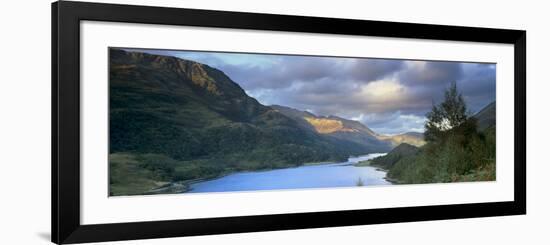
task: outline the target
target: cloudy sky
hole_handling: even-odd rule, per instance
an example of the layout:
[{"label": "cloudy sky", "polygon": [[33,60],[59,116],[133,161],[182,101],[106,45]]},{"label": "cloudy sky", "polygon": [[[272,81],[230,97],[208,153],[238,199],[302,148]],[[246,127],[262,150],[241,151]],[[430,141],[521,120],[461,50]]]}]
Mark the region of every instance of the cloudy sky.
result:
[{"label": "cloudy sky", "polygon": [[443,93],[453,80],[457,82],[457,87],[463,94],[469,110],[474,114],[495,99],[496,85],[496,68],[494,64],[430,61],[329,57],[207,52],[174,51],[162,50],[139,50],[150,53],[174,56],[203,63],[221,70],[237,83],[250,95],[265,105],[277,104],[308,111],[318,115],[334,115],[349,119],[359,120],[378,133],[387,134],[396,134],[411,131],[422,132],[426,114],[431,108],[433,102],[438,103],[442,101]]}]

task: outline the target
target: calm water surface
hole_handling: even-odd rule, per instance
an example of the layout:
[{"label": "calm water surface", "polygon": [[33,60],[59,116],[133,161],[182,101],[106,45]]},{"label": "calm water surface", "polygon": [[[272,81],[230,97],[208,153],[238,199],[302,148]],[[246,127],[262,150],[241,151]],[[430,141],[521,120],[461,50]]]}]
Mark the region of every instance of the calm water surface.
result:
[{"label": "calm water surface", "polygon": [[358,179],[361,179],[364,186],[381,185],[390,185],[391,183],[385,180],[386,173],[370,166],[358,167],[352,165],[358,162],[374,158],[378,156],[385,155],[385,153],[375,153],[357,157],[350,157],[346,162],[290,168],[253,172],[243,172],[231,174],[217,179],[196,183],[191,185],[190,193],[211,192],[245,191],[264,190],[287,189],[319,188],[340,187],[348,187],[357,186]]}]

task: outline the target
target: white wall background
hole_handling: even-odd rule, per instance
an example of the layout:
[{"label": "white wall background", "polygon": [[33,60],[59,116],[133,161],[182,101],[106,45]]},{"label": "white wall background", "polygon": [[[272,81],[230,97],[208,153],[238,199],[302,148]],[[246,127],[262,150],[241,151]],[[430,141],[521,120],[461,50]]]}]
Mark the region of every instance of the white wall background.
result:
[{"label": "white wall background", "polygon": [[[300,244],[369,244],[549,244],[550,206],[550,163],[546,158],[549,134],[547,128],[550,84],[547,73],[550,39],[548,8],[543,1],[477,1],[473,0],[451,1],[425,0],[378,1],[374,2],[343,0],[334,1],[296,0],[259,1],[247,0],[218,1],[214,0],[119,0],[123,3],[175,6],[193,8],[319,16],[426,23],[521,29],[528,30],[527,63],[528,116],[527,120],[528,208],[526,216],[487,218],[332,228],[222,235],[109,243],[104,244]],[[48,244],[50,225],[50,2],[42,0],[6,1],[0,11],[0,68],[0,165],[0,182],[3,189],[0,204],[0,244]]]}]

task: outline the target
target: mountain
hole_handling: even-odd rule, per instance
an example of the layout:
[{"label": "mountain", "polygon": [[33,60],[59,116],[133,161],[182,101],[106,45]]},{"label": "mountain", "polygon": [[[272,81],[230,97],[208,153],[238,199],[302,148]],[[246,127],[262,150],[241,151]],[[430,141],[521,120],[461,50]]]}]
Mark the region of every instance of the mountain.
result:
[{"label": "mountain", "polygon": [[384,140],[391,142],[393,146],[397,146],[403,143],[406,143],[415,146],[419,147],[425,144],[424,138],[424,134],[423,133],[413,132],[407,132],[405,133],[396,135],[386,136],[382,135],[378,136],[379,139]]},{"label": "mountain", "polygon": [[[375,147],[334,135],[320,133],[308,126],[304,122],[270,107],[260,104],[256,99],[249,97],[241,87],[220,70],[197,62],[173,57],[114,49],[110,49],[109,70],[109,99],[110,179],[110,193],[114,195],[137,194],[171,181],[213,177],[232,171],[276,168],[294,166],[309,162],[340,161],[351,155],[358,155],[381,150]],[[361,129],[370,141],[369,130]],[[346,128],[355,123],[342,121]],[[130,178],[123,175],[129,172],[135,174]]]},{"label": "mountain", "polygon": [[318,116],[306,111],[303,111],[288,107],[284,106],[276,105],[271,105],[270,108],[292,119],[297,122],[300,128],[311,131],[315,132],[317,131],[314,126],[304,119],[309,117],[314,118]]},{"label": "mountain", "polygon": [[272,105],[271,108],[293,119],[304,129],[313,131],[319,134],[328,136],[345,141],[350,141],[362,145],[371,152],[386,152],[391,150],[392,146],[388,141],[379,139],[379,136],[369,128],[360,122],[346,119],[335,116],[317,116],[312,113],[278,105]]},{"label": "mountain", "polygon": [[176,159],[214,158],[234,154],[238,155],[239,161],[264,161],[261,156],[268,149],[280,154],[269,160],[280,162],[334,160],[343,158],[352,153],[367,153],[368,149],[352,142],[344,142],[303,129],[292,119],[248,96],[240,86],[234,82],[221,71],[206,65],[191,61],[172,57],[112,49],[111,53],[110,80],[111,152],[129,151],[158,153],[165,154]]},{"label": "mountain", "polygon": [[387,169],[389,169],[400,160],[406,157],[410,157],[415,155],[419,153],[419,148],[412,145],[406,143],[402,143],[393,149],[387,154],[383,156],[375,158],[371,160],[370,164],[374,166],[378,166]]},{"label": "mountain", "polygon": [[492,102],[479,111],[478,113],[474,115],[478,122],[478,129],[479,131],[483,131],[488,128],[496,125],[496,102]]},{"label": "mountain", "polygon": [[402,143],[407,143],[418,147],[425,144],[423,133],[411,132],[395,135],[383,135],[375,132],[360,122],[346,119],[335,116],[317,116],[312,113],[291,108],[279,105],[272,105],[271,108],[297,121],[302,128],[315,131],[318,133],[327,135],[341,139],[355,142],[377,150],[377,152],[386,152]]}]

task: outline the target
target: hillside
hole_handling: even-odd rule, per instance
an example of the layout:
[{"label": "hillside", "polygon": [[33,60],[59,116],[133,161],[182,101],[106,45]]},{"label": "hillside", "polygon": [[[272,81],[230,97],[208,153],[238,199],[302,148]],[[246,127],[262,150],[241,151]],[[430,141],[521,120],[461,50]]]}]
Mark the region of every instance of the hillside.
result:
[{"label": "hillside", "polygon": [[378,136],[379,139],[389,141],[393,146],[397,146],[403,143],[406,143],[414,146],[419,147],[425,144],[427,142],[425,142],[423,133],[413,132],[406,132],[408,133],[398,134],[399,135],[386,136],[382,135]]},{"label": "hillside", "polygon": [[419,152],[418,148],[412,145],[406,143],[402,143],[393,149],[387,154],[383,156],[375,158],[370,161],[370,165],[381,167],[386,169],[390,169],[396,163],[400,160],[406,157],[414,156]]},{"label": "hillside", "polygon": [[384,156],[373,159],[368,164],[388,170],[387,178],[398,183],[435,183],[469,181],[493,181],[496,177],[495,155],[496,139],[495,103],[493,102],[458,126],[447,131],[441,132],[435,140],[427,143],[418,148],[405,144],[400,145]]},{"label": "hillside", "polygon": [[374,152],[386,152],[402,143],[405,143],[419,147],[425,144],[423,133],[411,132],[395,135],[383,135],[375,132],[360,122],[346,119],[335,116],[317,116],[312,113],[278,105],[273,105],[270,107],[297,121],[302,128],[316,131],[318,133],[327,135],[344,140],[350,140],[359,144],[366,146]]},{"label": "hillside", "polygon": [[[231,171],[265,169],[295,166],[306,162],[341,161],[352,155],[369,153],[373,149],[353,141],[321,134],[309,129],[305,129],[303,123],[261,104],[255,99],[247,95],[242,88],[221,71],[203,64],[173,57],[111,49],[110,54],[109,112],[110,120],[110,194],[115,195],[140,194],[170,182],[214,177]],[[124,175],[131,170],[133,176]]]},{"label": "hillside", "polygon": [[478,131],[483,131],[490,127],[495,126],[496,124],[496,104],[497,103],[493,102],[486,106],[473,116],[477,119]]},{"label": "hillside", "polygon": [[317,116],[312,113],[278,105],[272,105],[271,108],[297,121],[302,128],[316,132],[316,133],[347,141],[351,141],[364,146],[368,153],[379,152],[386,152],[391,150],[392,146],[389,142],[379,139],[377,134],[365,125],[359,122],[342,118],[335,116]]}]

